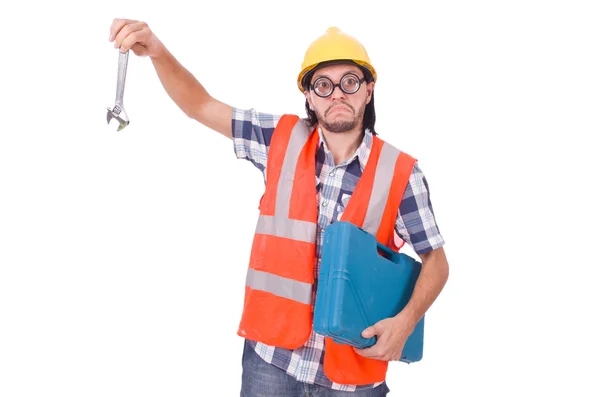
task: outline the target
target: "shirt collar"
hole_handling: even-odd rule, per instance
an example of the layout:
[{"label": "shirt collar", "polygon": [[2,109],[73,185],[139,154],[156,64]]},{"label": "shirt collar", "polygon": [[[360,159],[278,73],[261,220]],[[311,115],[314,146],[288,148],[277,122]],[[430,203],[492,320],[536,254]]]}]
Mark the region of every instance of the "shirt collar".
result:
[{"label": "shirt collar", "polygon": [[[363,136],[363,139],[360,144],[353,156],[344,163],[342,164],[349,164],[357,158],[359,162],[362,172],[366,166],[367,161],[369,157],[372,146],[373,138],[372,132],[367,128]],[[328,148],[320,125],[318,125],[319,141],[319,149],[321,146],[324,150],[327,157],[332,155]]]}]

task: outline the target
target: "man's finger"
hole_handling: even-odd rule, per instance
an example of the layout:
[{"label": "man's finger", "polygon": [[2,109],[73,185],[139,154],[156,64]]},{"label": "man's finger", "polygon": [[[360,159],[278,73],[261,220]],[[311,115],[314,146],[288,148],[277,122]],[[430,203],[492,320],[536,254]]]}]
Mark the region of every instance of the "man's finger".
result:
[{"label": "man's finger", "polygon": [[133,23],[128,25],[123,28],[116,38],[116,42],[119,43],[121,48],[125,51],[133,47],[137,43],[145,46],[148,35],[146,30],[146,24],[141,22]]},{"label": "man's finger", "polygon": [[370,338],[374,336],[375,334],[375,328],[373,327],[369,327],[364,330],[363,329],[362,336],[365,338]]},{"label": "man's finger", "polygon": [[115,18],[112,23],[110,29],[109,41],[114,41],[117,35],[122,28],[127,24],[134,22],[133,20],[127,19]]},{"label": "man's finger", "polygon": [[[124,47],[125,50],[130,48],[137,42],[143,41],[144,37],[144,31],[146,24],[142,22],[133,22],[123,26],[115,38],[115,47]],[[146,43],[141,42],[142,46]]]},{"label": "man's finger", "polygon": [[354,351],[358,354],[364,357],[374,359],[380,359],[383,357],[384,353],[381,347],[374,345],[374,346],[367,348],[364,349],[354,348]]},{"label": "man's finger", "polygon": [[361,334],[363,337],[368,338],[375,336],[381,336],[385,329],[384,324],[383,325],[381,320],[373,325],[365,329]]},{"label": "man's finger", "polygon": [[376,355],[375,351],[373,347],[369,347],[371,348],[358,349],[360,348],[354,348],[354,351],[358,354],[364,357],[370,358],[374,358]]}]

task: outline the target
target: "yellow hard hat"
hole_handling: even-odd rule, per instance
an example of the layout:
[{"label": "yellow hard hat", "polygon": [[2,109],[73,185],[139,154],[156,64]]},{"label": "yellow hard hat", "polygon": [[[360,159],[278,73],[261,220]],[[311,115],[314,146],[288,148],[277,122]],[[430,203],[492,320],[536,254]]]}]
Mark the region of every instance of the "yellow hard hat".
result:
[{"label": "yellow hard hat", "polygon": [[325,34],[313,41],[307,50],[301,67],[301,71],[298,76],[297,84],[301,92],[305,92],[302,86],[302,81],[305,75],[313,69],[319,64],[323,62],[338,60],[349,60],[353,61],[369,70],[376,82],[377,75],[375,70],[371,63],[368,55],[365,49],[361,43],[351,36],[342,32],[336,27],[330,27]]}]

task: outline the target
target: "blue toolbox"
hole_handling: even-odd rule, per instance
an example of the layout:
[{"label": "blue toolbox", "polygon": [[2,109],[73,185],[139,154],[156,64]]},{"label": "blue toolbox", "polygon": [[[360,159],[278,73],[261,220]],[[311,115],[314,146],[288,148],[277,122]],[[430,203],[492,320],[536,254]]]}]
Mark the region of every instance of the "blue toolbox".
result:
[{"label": "blue toolbox", "polygon": [[[376,343],[376,337],[365,338],[360,335],[364,329],[385,318],[393,317],[401,311],[409,301],[421,268],[421,263],[408,255],[393,251],[378,242],[373,235],[351,223],[339,220],[326,227],[317,288],[313,327],[316,333],[332,338],[335,342],[347,344],[359,348],[366,348]],[[409,363],[421,360],[423,354],[424,316],[418,323],[406,342],[400,361]]]}]

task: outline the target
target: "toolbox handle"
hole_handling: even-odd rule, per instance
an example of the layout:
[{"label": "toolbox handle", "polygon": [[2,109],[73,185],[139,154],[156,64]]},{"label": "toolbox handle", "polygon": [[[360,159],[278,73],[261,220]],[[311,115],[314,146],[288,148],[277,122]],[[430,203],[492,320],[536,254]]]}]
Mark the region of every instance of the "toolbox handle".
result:
[{"label": "toolbox handle", "polygon": [[378,242],[377,243],[377,249],[382,251],[386,254],[387,254],[386,258],[391,260],[391,259],[396,252],[392,250],[388,247]]}]

